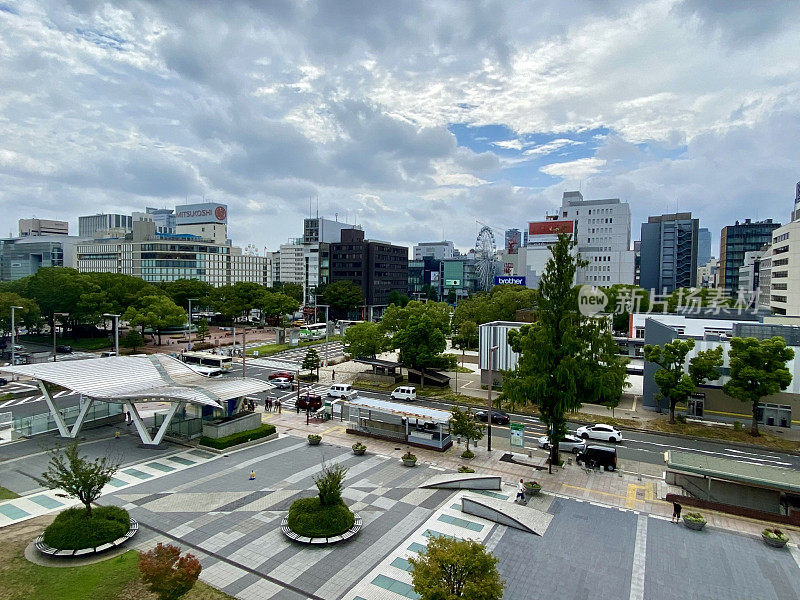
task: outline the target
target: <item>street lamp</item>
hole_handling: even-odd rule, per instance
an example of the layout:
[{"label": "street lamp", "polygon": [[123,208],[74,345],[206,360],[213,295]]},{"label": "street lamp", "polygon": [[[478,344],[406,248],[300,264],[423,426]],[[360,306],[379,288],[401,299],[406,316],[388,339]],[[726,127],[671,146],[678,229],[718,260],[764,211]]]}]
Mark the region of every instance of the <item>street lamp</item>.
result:
[{"label": "street lamp", "polygon": [[110,317],[114,319],[114,325],[115,347],[115,356],[119,356],[119,339],[118,320],[120,316],[119,314],[104,313],[102,316],[106,317]]},{"label": "street lamp", "polygon": [[487,430],[487,450],[491,452],[491,436],[492,432],[491,425],[493,413],[492,406],[492,396],[493,374],[493,354],[499,347],[497,344],[489,349],[489,372],[490,374],[488,386],[488,417],[487,421],[488,425]]},{"label": "street lamp", "polygon": [[12,366],[16,366],[15,355],[15,309],[25,309],[21,306],[10,306],[11,312],[11,343],[12,347],[11,354],[11,362]]},{"label": "street lamp", "polygon": [[192,301],[197,301],[197,298],[188,298],[189,311],[188,318],[187,351],[191,350],[191,337],[192,315]]},{"label": "street lamp", "polygon": [[53,361],[56,362],[56,357],[57,353],[56,346],[56,316],[69,316],[69,313],[65,313],[55,312],[53,315],[53,321],[52,325],[53,333]]},{"label": "street lamp", "polygon": [[325,358],[323,366],[328,367],[328,355],[329,347],[328,349],[329,335],[329,311],[330,305],[322,304],[316,304],[316,295],[315,298],[315,313],[317,308],[325,308],[326,312],[326,317],[325,321],[326,329],[325,341],[326,339],[325,350]]}]

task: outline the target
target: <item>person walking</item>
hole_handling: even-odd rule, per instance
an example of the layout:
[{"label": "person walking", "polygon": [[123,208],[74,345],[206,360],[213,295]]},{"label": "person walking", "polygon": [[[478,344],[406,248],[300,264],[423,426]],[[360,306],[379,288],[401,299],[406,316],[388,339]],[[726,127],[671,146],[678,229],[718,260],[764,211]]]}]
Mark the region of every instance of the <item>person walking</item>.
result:
[{"label": "person walking", "polygon": [[681,513],[682,509],[682,505],[677,501],[673,501],[673,506],[674,510],[672,520],[673,522],[678,523],[680,520]]},{"label": "person walking", "polygon": [[332,381],[335,381],[335,369],[332,369]]},{"label": "person walking", "polygon": [[268,399],[268,411],[271,412],[272,412],[273,403],[273,399],[271,397],[269,398]]},{"label": "person walking", "polygon": [[524,504],[526,502],[525,495],[525,488],[524,483],[522,477],[518,484],[518,490],[515,501],[520,501]]},{"label": "person walking", "polygon": [[282,404],[279,398],[276,402],[277,404],[277,410],[278,414],[282,414],[281,413]]}]

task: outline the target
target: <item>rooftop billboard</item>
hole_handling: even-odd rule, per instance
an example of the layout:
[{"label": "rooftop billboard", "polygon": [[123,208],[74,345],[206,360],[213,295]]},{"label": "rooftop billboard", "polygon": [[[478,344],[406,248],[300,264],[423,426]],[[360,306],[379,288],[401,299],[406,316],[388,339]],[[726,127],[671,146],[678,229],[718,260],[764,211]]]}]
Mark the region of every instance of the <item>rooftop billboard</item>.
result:
[{"label": "rooftop billboard", "polygon": [[176,216],[176,225],[182,225],[208,223],[212,223],[227,224],[227,205],[216,203],[201,203],[186,205],[176,206],[175,212]]},{"label": "rooftop billboard", "polygon": [[563,221],[551,221],[529,222],[528,226],[529,232],[528,230],[529,235],[553,235],[562,233],[566,233],[570,234],[574,233],[574,221],[570,220]]}]

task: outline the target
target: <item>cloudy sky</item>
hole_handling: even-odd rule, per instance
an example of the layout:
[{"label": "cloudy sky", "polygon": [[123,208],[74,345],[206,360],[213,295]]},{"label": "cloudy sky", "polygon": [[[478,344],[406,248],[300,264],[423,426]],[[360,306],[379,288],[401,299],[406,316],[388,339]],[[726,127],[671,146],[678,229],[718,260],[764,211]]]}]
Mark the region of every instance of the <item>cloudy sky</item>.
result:
[{"label": "cloudy sky", "polygon": [[562,191],[580,188],[587,199],[618,197],[632,205],[634,240],[648,214],[692,210],[718,244],[720,227],[743,218],[787,220],[800,174],[800,10],[795,2],[736,2],[728,0],[539,2],[381,2],[193,1],[40,2],[0,0],[0,236],[16,230],[19,217],[66,218],[77,233],[77,215],[99,212],[127,212],[205,199],[229,204],[229,230],[236,244],[274,248],[299,234],[312,197],[321,215],[362,224],[370,237],[406,244],[448,238],[464,249],[473,246],[479,220],[499,228],[520,227],[559,206]]}]

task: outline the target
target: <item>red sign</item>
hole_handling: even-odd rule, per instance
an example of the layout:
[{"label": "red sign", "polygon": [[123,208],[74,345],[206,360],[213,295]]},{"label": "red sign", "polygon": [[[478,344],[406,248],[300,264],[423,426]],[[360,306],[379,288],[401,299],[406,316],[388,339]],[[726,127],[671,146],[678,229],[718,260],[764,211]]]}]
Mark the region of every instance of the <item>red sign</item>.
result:
[{"label": "red sign", "polygon": [[533,222],[529,222],[529,235],[552,235],[564,233],[572,234],[574,231],[574,221],[569,220],[565,221],[555,221]]},{"label": "red sign", "polygon": [[215,216],[217,220],[224,221],[226,218],[226,211],[225,207],[221,206],[217,206],[215,210]]}]

